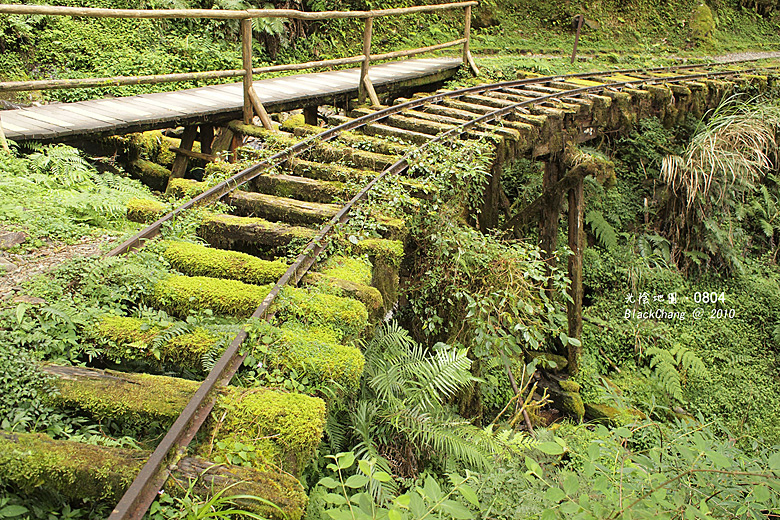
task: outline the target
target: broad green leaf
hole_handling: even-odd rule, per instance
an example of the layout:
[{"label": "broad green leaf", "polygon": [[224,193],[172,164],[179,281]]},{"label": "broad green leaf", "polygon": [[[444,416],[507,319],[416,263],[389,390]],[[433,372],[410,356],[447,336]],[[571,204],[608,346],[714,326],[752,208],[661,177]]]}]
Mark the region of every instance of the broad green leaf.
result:
[{"label": "broad green leaf", "polygon": [[396,510],[393,509],[388,511],[387,516],[388,520],[403,520],[403,518],[400,512]]},{"label": "broad green leaf", "polygon": [[361,511],[370,517],[372,517],[374,514],[375,505],[373,500],[368,493],[360,493],[358,499],[358,503]]},{"label": "broad green leaf", "polygon": [[349,511],[345,510],[340,510],[332,509],[330,510],[326,510],[326,513],[334,520],[354,520],[353,516]]},{"label": "broad green leaf", "polygon": [[0,509],[0,518],[9,518],[22,515],[28,512],[28,510],[26,507],[19,505],[9,505]]},{"label": "broad green leaf", "polygon": [[729,458],[718,452],[714,451],[706,451],[705,456],[715,465],[720,468],[726,468],[731,466],[732,462]]},{"label": "broad green leaf", "polygon": [[558,502],[566,498],[566,493],[558,487],[551,487],[547,489],[544,495],[545,499],[551,502]]},{"label": "broad green leaf", "polygon": [[557,516],[554,509],[546,509],[541,515],[540,520],[556,520]]},{"label": "broad green leaf", "polygon": [[546,454],[551,455],[560,455],[564,453],[564,448],[555,442],[546,441],[548,442],[543,442],[536,446],[536,448]]},{"label": "broad green leaf", "polygon": [[339,469],[347,469],[351,467],[354,463],[355,459],[355,455],[349,451],[345,453],[341,453],[336,456],[336,461]]},{"label": "broad green leaf", "polygon": [[563,489],[565,493],[571,496],[578,490],[579,486],[579,481],[576,475],[570,473],[564,480],[563,485]]},{"label": "broad green leaf", "polygon": [[472,519],[476,516],[471,511],[461,504],[455,501],[451,500],[446,500],[441,503],[440,508],[443,511],[447,513],[454,518],[460,520],[467,520]]},{"label": "broad green leaf", "polygon": [[371,472],[371,470],[370,466],[368,462],[364,460],[359,460],[358,462],[359,470],[367,476],[369,476]]},{"label": "broad green leaf", "polygon": [[338,487],[339,483],[334,479],[330,477],[325,477],[321,479],[320,478],[319,484],[327,488],[332,489]]},{"label": "broad green leaf", "polygon": [[439,485],[433,477],[429,475],[426,477],[423,489],[426,496],[429,500],[433,502],[437,502],[441,497],[441,489]]},{"label": "broad green leaf", "polygon": [[593,442],[588,445],[587,451],[588,455],[591,461],[595,461],[599,458],[601,449],[599,443]]},{"label": "broad green leaf", "polygon": [[615,435],[619,437],[626,438],[631,437],[632,433],[628,428],[624,427],[619,427],[614,431]]},{"label": "broad green leaf", "polygon": [[428,512],[428,508],[426,506],[423,498],[416,492],[410,492],[409,495],[410,500],[409,503],[409,507],[411,514],[415,517],[420,518]]},{"label": "broad green leaf", "polygon": [[388,482],[392,481],[392,476],[389,474],[383,471],[376,471],[372,476],[372,478],[380,482]]},{"label": "broad green leaf", "polygon": [[457,489],[460,493],[468,502],[476,507],[479,507],[479,500],[476,494],[472,488],[468,484],[463,484]]},{"label": "broad green leaf", "polygon": [[767,502],[771,499],[771,493],[767,487],[763,485],[758,485],[753,488],[753,494],[755,501],[763,504]]},{"label": "broad green leaf", "polygon": [[408,493],[399,496],[393,501],[401,507],[408,508],[410,504],[410,497]]},{"label": "broad green leaf", "polygon": [[768,461],[769,465],[770,468],[774,471],[780,471],[780,452],[778,452],[769,457]]},{"label": "broad green leaf", "polygon": [[525,456],[525,463],[528,470],[540,478],[544,475],[541,467],[537,462],[530,458],[531,457]]},{"label": "broad green leaf", "polygon": [[345,482],[346,486],[354,489],[356,488],[360,488],[364,486],[368,483],[368,479],[366,476],[357,474],[359,475],[353,475],[348,478]]},{"label": "broad green leaf", "polygon": [[341,495],[333,493],[326,493],[325,498],[326,502],[336,505],[343,505],[347,503],[345,497]]}]

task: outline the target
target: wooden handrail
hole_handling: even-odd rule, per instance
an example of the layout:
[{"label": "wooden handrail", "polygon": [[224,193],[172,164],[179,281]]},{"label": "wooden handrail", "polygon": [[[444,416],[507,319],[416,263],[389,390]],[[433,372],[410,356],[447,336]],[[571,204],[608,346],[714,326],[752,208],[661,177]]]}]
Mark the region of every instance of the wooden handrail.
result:
[{"label": "wooden handrail", "polygon": [[178,18],[238,19],[253,18],[284,18],[306,20],[349,19],[360,19],[457,9],[478,5],[476,0],[469,1],[367,11],[333,11],[309,12],[287,9],[255,9],[239,10],[197,9],[168,9],[158,10],[93,8],[81,7],[5,4],[0,4],[0,14],[39,15],[71,16],[109,18],[165,19]]},{"label": "wooden handrail", "polygon": [[[358,96],[361,104],[367,95],[373,104],[378,106],[379,100],[369,77],[368,72],[372,61],[413,55],[463,44],[463,62],[468,64],[474,73],[478,73],[469,49],[471,18],[471,8],[479,3],[475,0],[458,2],[366,11],[339,11],[307,12],[285,9],[248,9],[244,10],[194,9],[138,10],[35,5],[0,4],[0,14],[68,16],[85,17],[140,19],[168,19],[175,18],[194,19],[238,19],[241,23],[242,69],[143,76],[49,80],[0,82],[0,92],[145,84],[238,77],[243,77],[243,119],[245,123],[251,122],[254,113],[260,116],[266,128],[271,129],[271,123],[252,85],[252,75],[256,73],[313,68],[361,62],[361,70],[358,85]],[[252,18],[282,18],[306,20],[363,19],[365,24],[362,56],[303,63],[252,68],[252,40],[251,22]],[[464,37],[458,40],[421,48],[375,55],[371,55],[371,46],[373,19],[379,17],[431,12],[462,8],[465,12]]]}]

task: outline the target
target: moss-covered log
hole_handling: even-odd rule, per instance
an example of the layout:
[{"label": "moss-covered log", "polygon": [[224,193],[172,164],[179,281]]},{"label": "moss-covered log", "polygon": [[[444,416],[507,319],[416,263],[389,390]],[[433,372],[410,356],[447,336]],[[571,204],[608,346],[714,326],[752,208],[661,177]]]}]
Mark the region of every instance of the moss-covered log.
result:
[{"label": "moss-covered log", "polygon": [[373,323],[377,322],[383,315],[384,303],[382,295],[379,290],[368,285],[315,272],[308,272],[300,282],[307,285],[315,285],[330,293],[354,299],[359,301],[365,305],[369,316],[369,320]]},{"label": "moss-covered log", "polygon": [[156,220],[165,213],[166,206],[158,201],[147,199],[142,199],[134,198],[129,200],[126,206],[126,212],[128,220],[139,223],[149,223]]},{"label": "moss-covered log", "polygon": [[198,234],[210,244],[215,247],[226,249],[240,249],[251,252],[259,252],[271,250],[287,245],[291,240],[311,240],[315,235],[315,230],[308,228],[287,225],[282,223],[275,223],[259,218],[244,217],[229,215],[211,215],[206,217],[198,230]]},{"label": "moss-covered log", "polygon": [[365,360],[361,352],[357,347],[345,345],[338,340],[338,334],[326,327],[306,327],[295,325],[286,325],[280,328],[262,322],[255,331],[256,343],[255,357],[263,359],[264,366],[281,369],[285,374],[294,371],[298,374],[307,376],[312,383],[325,383],[332,381],[337,384],[336,389],[342,389],[347,393],[353,393],[357,391]]},{"label": "moss-covered log", "polygon": [[251,216],[277,222],[282,221],[290,224],[303,225],[314,225],[321,224],[331,219],[340,209],[340,205],[308,202],[301,201],[294,199],[258,193],[235,191],[229,195],[228,203],[235,208],[235,213],[242,216]]},{"label": "moss-covered log", "polygon": [[275,282],[286,272],[288,265],[281,260],[267,261],[245,253],[208,247],[203,245],[185,242],[164,242],[160,245],[163,249],[163,256],[175,270],[190,276],[205,276],[215,278],[236,280],[250,284],[262,285]]},{"label": "moss-covered log", "polygon": [[252,447],[257,458],[251,463],[257,468],[279,467],[295,475],[300,475],[306,465],[310,462],[321,439],[325,422],[326,409],[325,402],[321,399],[300,394],[275,391],[260,388],[246,389],[227,387],[221,394],[211,415],[209,427],[213,441],[209,447],[210,457],[227,454],[230,450],[221,446],[232,447],[235,441]]},{"label": "moss-covered log", "polygon": [[[117,503],[151,453],[147,451],[90,445],[68,441],[58,441],[42,434],[15,434],[0,432],[0,472],[4,483],[11,485],[19,492],[31,492],[42,487],[55,491],[68,500],[99,500],[108,503]],[[260,497],[275,503],[284,513],[257,501],[249,500],[242,501],[241,506],[245,509],[277,519],[285,518],[299,520],[303,515],[308,500],[299,481],[288,474],[233,466],[215,466],[213,462],[188,456],[179,461],[172,473],[172,478],[182,482],[184,486],[178,486],[169,481],[165,491],[178,495],[182,488],[187,489],[190,480],[197,480],[195,491],[199,496],[207,497],[231,486],[227,494],[246,494]]]},{"label": "moss-covered log", "polygon": [[177,178],[173,178],[168,182],[165,194],[177,198],[182,198],[187,199],[192,198],[206,191],[208,187],[206,183],[197,181],[191,179]]},{"label": "moss-covered log", "polygon": [[46,365],[43,370],[55,376],[54,383],[59,391],[47,397],[56,407],[74,409],[85,412],[99,421],[116,421],[129,428],[141,431],[167,429],[176,419],[200,384],[194,381],[155,375],[122,373],[108,370],[96,370],[78,367]]},{"label": "moss-covered log", "polygon": [[324,181],[302,177],[291,176],[283,175],[260,175],[249,183],[252,190],[267,194],[310,202],[330,203],[347,195],[346,186],[340,182],[330,181]]},{"label": "moss-covered log", "polygon": [[[429,141],[432,137],[428,134],[399,128],[382,123],[369,123],[360,128],[361,132],[373,136],[378,136],[395,138],[404,141],[420,145]],[[353,120],[343,116],[333,115],[328,118],[330,125],[339,125]]]},{"label": "moss-covered log", "polygon": [[171,171],[163,166],[147,160],[140,158],[130,163],[130,171],[132,175],[139,179],[153,190],[164,191],[171,173]]},{"label": "moss-covered log", "polygon": [[[244,317],[250,316],[272,289],[272,284],[262,286],[246,284],[235,280],[225,280],[203,277],[172,276],[156,283],[152,297],[154,305],[174,315],[185,317],[194,310],[211,309],[217,314]],[[274,302],[272,308],[281,320],[292,320],[304,324],[326,326],[340,331],[347,336],[356,336],[366,327],[368,317],[366,308],[361,302],[329,294],[311,293],[302,289],[285,287]]]}]

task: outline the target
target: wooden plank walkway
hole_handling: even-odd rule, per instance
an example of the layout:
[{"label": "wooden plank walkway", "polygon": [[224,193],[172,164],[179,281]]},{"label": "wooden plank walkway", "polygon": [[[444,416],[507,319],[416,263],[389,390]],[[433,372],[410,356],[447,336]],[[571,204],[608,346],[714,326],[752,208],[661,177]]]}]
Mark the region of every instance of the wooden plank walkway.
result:
[{"label": "wooden plank walkway", "polygon": [[[33,140],[47,142],[77,140],[82,137],[119,134],[205,122],[218,123],[241,117],[243,101],[242,83],[233,83],[177,91],[70,103],[63,103],[0,111],[0,120],[8,138],[16,141]],[[344,103],[344,96],[355,96],[360,75],[360,68],[344,70],[294,75],[255,81],[253,86],[269,113],[325,104]],[[428,58],[407,60],[372,66],[368,75],[378,92],[392,92],[441,81],[454,75],[461,64],[460,58]]]}]

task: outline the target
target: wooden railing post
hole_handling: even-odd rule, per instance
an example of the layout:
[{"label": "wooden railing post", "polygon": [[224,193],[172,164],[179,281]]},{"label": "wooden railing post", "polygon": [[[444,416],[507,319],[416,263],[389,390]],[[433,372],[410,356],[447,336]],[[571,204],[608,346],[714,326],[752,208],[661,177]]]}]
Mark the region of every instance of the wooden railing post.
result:
[{"label": "wooden railing post", "polygon": [[465,7],[464,34],[463,55],[462,61],[469,66],[472,72],[476,77],[479,73],[479,71],[470,52],[470,38],[471,22],[472,8],[470,5]]},{"label": "wooden railing post", "polygon": [[358,100],[361,105],[364,101],[367,93],[372,104],[376,106],[380,104],[374,88],[368,75],[371,59],[371,44],[372,36],[373,18],[369,17],[365,19],[365,25],[363,45],[363,52],[364,58],[361,66],[360,79],[358,87]]},{"label": "wooden railing post", "polygon": [[252,19],[246,18],[240,21],[242,45],[242,50],[243,68],[245,72],[243,79],[243,120],[244,124],[252,124],[253,112],[250,95],[250,91],[253,83],[252,60]]}]

